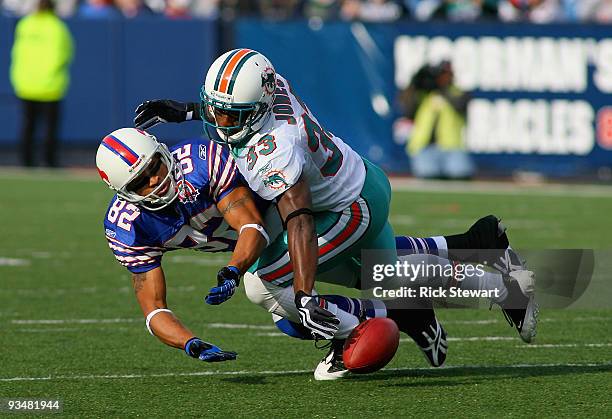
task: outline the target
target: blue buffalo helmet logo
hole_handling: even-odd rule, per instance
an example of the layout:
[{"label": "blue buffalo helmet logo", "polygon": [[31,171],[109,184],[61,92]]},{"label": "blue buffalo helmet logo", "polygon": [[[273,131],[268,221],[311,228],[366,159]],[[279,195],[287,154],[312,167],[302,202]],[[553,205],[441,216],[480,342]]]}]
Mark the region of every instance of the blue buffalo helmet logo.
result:
[{"label": "blue buffalo helmet logo", "polygon": [[268,95],[272,95],[276,88],[275,72],[271,67],[267,67],[261,74],[262,83],[261,85],[264,89],[264,90]]}]

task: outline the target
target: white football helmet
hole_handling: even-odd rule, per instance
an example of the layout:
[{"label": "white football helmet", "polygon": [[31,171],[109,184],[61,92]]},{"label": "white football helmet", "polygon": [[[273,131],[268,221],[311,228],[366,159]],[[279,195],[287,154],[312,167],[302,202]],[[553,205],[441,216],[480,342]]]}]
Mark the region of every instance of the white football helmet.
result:
[{"label": "white football helmet", "polygon": [[[177,184],[183,176],[182,171],[166,145],[157,141],[156,137],[144,131],[133,128],[123,128],[115,131],[105,137],[98,148],[96,156],[96,163],[99,174],[102,179],[110,188],[114,190],[121,199],[153,211],[159,210],[168,206],[179,196],[179,188]],[[145,174],[151,162],[157,154],[161,162],[168,168],[168,173],[162,182],[151,192],[145,196],[140,195],[128,188],[131,182],[140,176]],[[168,189],[161,195],[157,194],[165,189]]]},{"label": "white football helmet", "polygon": [[[276,87],[276,73],[271,63],[264,55],[249,49],[235,49],[224,54],[215,60],[207,72],[205,82],[201,89],[201,118],[204,123],[204,128],[211,140],[218,141],[209,131],[209,127],[215,128],[223,143],[237,144],[251,137],[252,134],[260,130],[267,121],[271,113]],[[233,126],[220,126],[217,120],[219,113],[235,116],[236,122]]]}]

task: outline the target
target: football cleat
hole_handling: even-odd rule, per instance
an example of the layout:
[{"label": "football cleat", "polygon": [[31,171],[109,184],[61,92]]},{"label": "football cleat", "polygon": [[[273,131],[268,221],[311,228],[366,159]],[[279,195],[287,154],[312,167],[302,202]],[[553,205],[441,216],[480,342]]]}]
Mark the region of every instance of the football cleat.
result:
[{"label": "football cleat", "polygon": [[537,324],[538,320],[539,308],[535,298],[535,276],[532,271],[524,270],[510,272],[510,275],[504,277],[504,282],[508,290],[508,297],[499,304],[506,319],[510,325],[515,327],[523,341],[527,343],[532,343],[536,335]]},{"label": "football cleat", "polygon": [[508,247],[501,256],[497,260],[492,263],[492,267],[501,273],[505,275],[510,275],[512,272],[526,270],[526,261],[519,256],[517,252],[510,247]]},{"label": "football cleat", "polygon": [[[509,245],[500,257],[491,264],[491,266],[503,274],[508,276],[512,271],[526,270],[526,262]],[[498,217],[497,222],[497,233],[498,237],[504,237],[507,243],[506,229],[507,230],[506,226],[501,221]]]},{"label": "football cleat", "polygon": [[423,353],[430,365],[434,367],[440,367],[444,364],[447,354],[448,349],[447,334],[436,318],[430,324],[426,326],[425,331],[422,332],[422,338],[414,339],[420,349]]},{"label": "football cleat", "polygon": [[327,354],[318,364],[314,372],[314,378],[319,381],[326,380],[334,380],[343,378],[350,372],[345,366],[343,362],[343,348],[345,339],[333,339],[329,348],[329,352]]}]

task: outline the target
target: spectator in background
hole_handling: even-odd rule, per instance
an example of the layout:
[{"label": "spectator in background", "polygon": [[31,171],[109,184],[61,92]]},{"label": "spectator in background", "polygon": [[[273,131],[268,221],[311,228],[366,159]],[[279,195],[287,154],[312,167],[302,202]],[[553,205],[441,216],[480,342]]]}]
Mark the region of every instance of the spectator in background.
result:
[{"label": "spectator in background", "polygon": [[464,179],[472,177],[474,172],[474,166],[468,154],[464,149],[463,136],[467,106],[470,96],[453,85],[453,73],[451,65],[447,60],[435,66],[426,65],[417,72],[408,88],[402,92],[400,99],[408,118],[413,120],[412,133],[407,145],[407,150],[411,160],[412,172],[416,177],[429,178]]},{"label": "spectator in background", "polygon": [[83,3],[82,3],[77,12],[77,16],[84,18],[105,19],[119,17],[122,16],[114,5],[112,0],[87,0]]},{"label": "spectator in background", "polygon": [[23,166],[34,166],[33,141],[35,127],[40,120],[44,120],[46,125],[43,144],[44,160],[48,167],[57,167],[56,149],[58,125],[60,117],[60,105],[69,85],[69,67],[73,54],[73,40],[68,28],[54,12],[52,0],[39,0],[36,11],[20,20],[16,25],[10,72],[11,81],[16,95],[22,102],[21,158]]},{"label": "spectator in background", "polygon": [[256,2],[252,0],[194,0],[191,8],[194,16],[205,18],[220,18],[225,21],[230,21],[236,19],[237,17],[253,15],[257,11]]},{"label": "spectator in background", "polygon": [[390,0],[345,0],[342,4],[340,13],[342,18],[346,20],[355,20],[373,22],[389,22],[394,21],[400,18],[402,13],[402,9],[400,5]]},{"label": "spectator in background", "polygon": [[153,14],[150,8],[144,4],[143,0],[115,0],[115,4],[124,17],[129,18],[134,18],[140,16]]},{"label": "spectator in background", "polygon": [[500,0],[404,0],[404,5],[412,14],[418,20],[428,20],[434,18],[447,19],[451,21],[472,21],[483,18],[496,18],[498,13],[498,4]]},{"label": "spectator in background", "polygon": [[446,1],[443,7],[443,13],[450,21],[473,21],[482,18],[495,18],[497,15],[498,0],[446,0]]},{"label": "spectator in background", "polygon": [[274,20],[287,20],[298,16],[299,8],[298,10],[299,0],[259,0],[258,3],[260,15],[265,19]]},{"label": "spectator in background", "polygon": [[338,17],[340,8],[340,3],[336,0],[306,0],[304,4],[304,14],[309,20],[314,21],[318,21],[320,22],[326,20],[334,19]]},{"label": "spectator in background", "polygon": [[440,7],[443,0],[404,0],[404,5],[410,12],[411,16],[420,21],[425,21],[433,18],[437,11]]},{"label": "spectator in background", "polygon": [[612,0],[607,0],[593,1],[589,2],[585,0],[581,4],[582,19],[592,21],[599,23],[608,24],[612,22]]},{"label": "spectator in background", "polygon": [[505,0],[500,2],[498,11],[499,17],[502,21],[529,21],[535,23],[550,23],[563,20],[563,10],[559,0]]},{"label": "spectator in background", "polygon": [[164,11],[164,15],[171,19],[187,19],[191,17],[190,6],[191,0],[167,0]]},{"label": "spectator in background", "polygon": [[479,18],[482,12],[482,0],[447,0],[443,6],[443,11],[446,17],[451,21],[473,21]]},{"label": "spectator in background", "polygon": [[[1,8],[3,9],[3,13],[10,16],[24,16],[35,11],[39,0],[6,0],[2,1],[0,0]],[[57,0],[54,2],[55,6],[55,10],[58,15],[64,17],[68,17],[74,14],[78,0]]]}]

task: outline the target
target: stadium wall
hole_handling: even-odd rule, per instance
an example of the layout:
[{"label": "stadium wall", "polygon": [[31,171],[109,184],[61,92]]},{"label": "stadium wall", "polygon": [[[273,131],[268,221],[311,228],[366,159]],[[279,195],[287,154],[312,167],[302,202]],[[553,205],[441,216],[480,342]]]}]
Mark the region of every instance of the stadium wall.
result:
[{"label": "stadium wall", "polygon": [[[314,25],[303,21],[275,22],[248,19],[235,22],[232,37],[236,46],[258,49],[271,58],[279,72],[292,81],[296,91],[314,110],[324,127],[342,137],[362,154],[391,172],[406,173],[410,169],[404,150],[405,137],[392,129],[398,117],[397,92],[409,82],[411,76],[424,63],[448,59],[454,64],[458,86],[473,92],[474,98],[469,107],[466,141],[480,167],[491,173],[507,174],[516,169],[542,172],[554,176],[581,176],[612,167],[612,28],[598,25],[545,25],[484,23],[472,24],[427,23],[368,24],[339,22]],[[75,61],[72,67],[72,85],[66,100],[61,135],[62,142],[92,145],[104,134],[113,129],[131,124],[134,107],[145,98],[172,97],[181,100],[196,100],[204,72],[216,55],[220,44],[216,21],[174,21],[151,19],[97,21],[72,19],[68,22],[76,41]],[[0,146],[12,146],[17,142],[18,106],[8,80],[10,49],[15,21],[2,17],[0,27]],[[155,128],[154,132],[170,142],[201,133],[200,126],[194,123]]]},{"label": "stadium wall", "polygon": [[403,150],[406,136],[394,135],[392,127],[398,117],[397,92],[408,84],[413,74],[424,64],[449,59],[453,64],[458,86],[473,92],[474,99],[469,105],[466,141],[480,168],[490,173],[507,174],[515,170],[535,171],[554,176],[580,176],[602,171],[609,174],[612,160],[612,27],[597,25],[547,25],[486,23],[466,24],[405,22],[393,25],[384,24],[338,23],[314,27],[302,22],[270,23],[247,19],[237,26],[237,45],[259,49],[271,58],[278,70],[295,83],[294,88],[316,112],[321,123],[328,129],[345,139],[365,156],[392,172],[406,172],[410,166]]},{"label": "stadium wall", "polygon": [[[62,142],[93,147],[108,132],[123,126],[131,126],[135,107],[145,99],[173,97],[178,100],[199,101],[198,87],[203,81],[204,73],[218,53],[217,23],[213,21],[173,21],[156,18],[140,18],[131,20],[86,20],[72,19],[67,22],[75,40],[75,57],[71,70],[71,85],[64,104],[60,136]],[[15,98],[9,79],[10,52],[16,20],[0,17],[0,128],[0,147],[14,146],[17,142],[19,118],[19,101]],[[171,141],[198,135],[202,127],[196,123],[155,128],[155,134]]]}]

